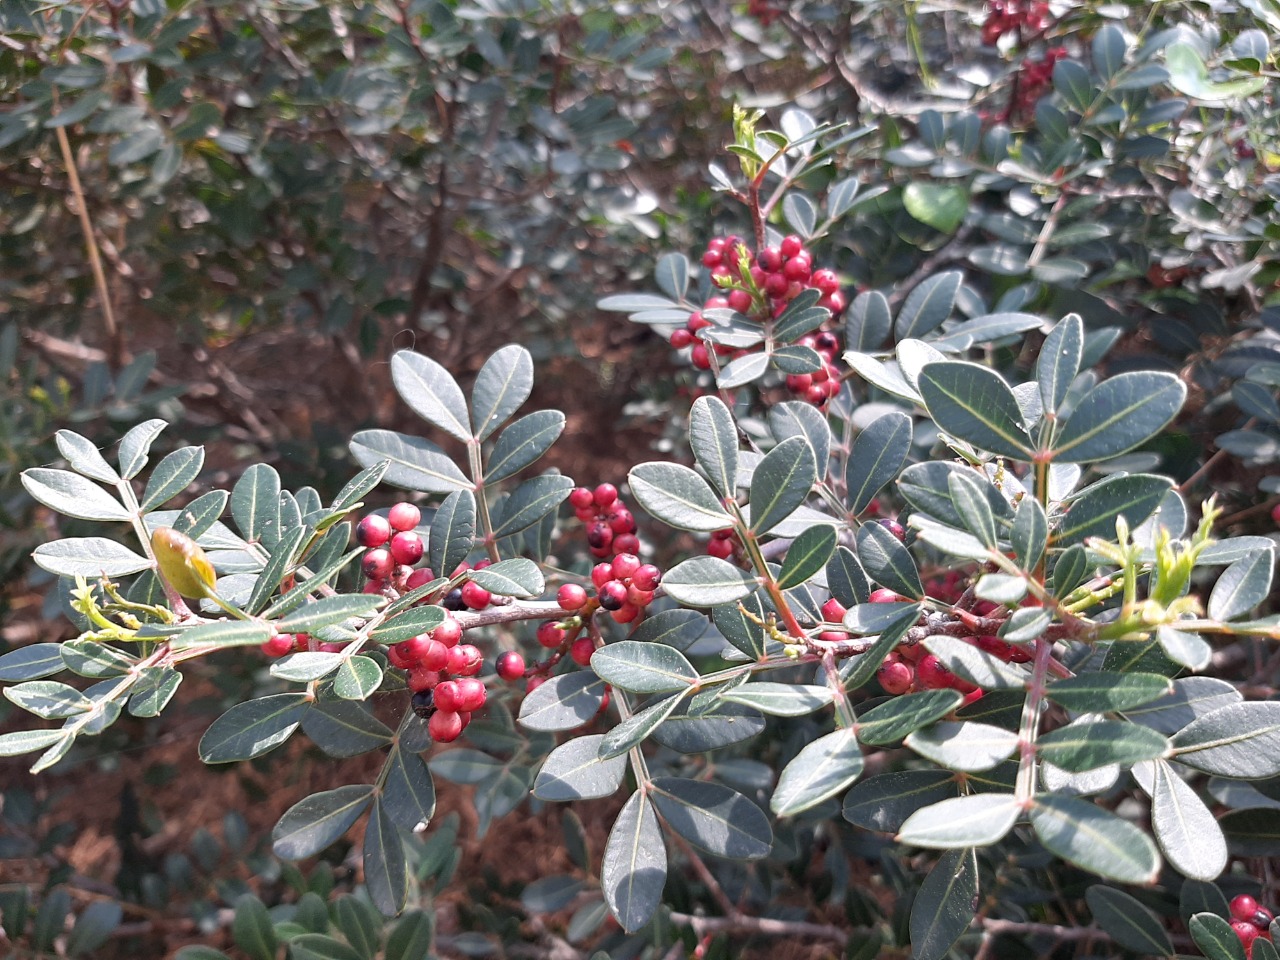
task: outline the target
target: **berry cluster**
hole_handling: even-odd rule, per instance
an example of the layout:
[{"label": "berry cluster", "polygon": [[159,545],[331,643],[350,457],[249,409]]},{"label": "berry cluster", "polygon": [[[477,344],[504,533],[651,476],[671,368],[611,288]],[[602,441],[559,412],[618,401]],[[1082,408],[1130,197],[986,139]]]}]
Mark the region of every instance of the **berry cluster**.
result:
[{"label": "berry cluster", "polygon": [[[753,254],[741,238],[734,236],[711,239],[701,259],[721,293],[706,300],[702,310],[691,313],[684,327],[676,330],[669,339],[675,349],[691,348],[689,361],[698,370],[712,369],[712,355],[736,358],[747,352],[721,344],[706,344],[698,334],[713,324],[703,314],[710,309],[730,309],[763,323],[780,315],[797,295],[811,288],[822,294],[817,304],[837,316],[848,306],[837,276],[831,269],[814,269],[812,255],[799,236],[789,235],[777,246],[766,247]],[[831,332],[820,332],[797,341],[818,351],[823,359],[823,367],[811,374],[796,375],[805,379],[787,380],[792,392],[816,404],[824,403],[839,390],[839,376],[833,362],[839,351],[839,339]]]},{"label": "berry cluster", "polygon": [[982,41],[988,45],[994,45],[1004,34],[1040,33],[1048,27],[1052,20],[1048,3],[1043,0],[992,0],[988,14],[982,29]]},{"label": "berry cluster", "polygon": [[[655,565],[642,563],[636,555],[622,552],[611,561],[598,564],[591,570],[591,581],[596,590],[594,602],[618,623],[629,623],[635,620],[652,601],[662,576],[661,571]],[[578,614],[593,601],[584,587],[575,583],[568,583],[559,588],[556,601],[567,613]],[[538,640],[544,646],[559,645],[548,643],[553,634],[549,631],[545,640],[540,628]],[[571,650],[572,657],[582,665],[589,661],[590,653],[586,652],[586,662]]]},{"label": "berry cluster", "polygon": [[610,483],[602,483],[593,489],[582,487],[573,488],[568,498],[577,518],[587,525],[586,537],[591,554],[600,559],[620,554],[635,554],[641,545],[636,534],[637,526],[633,515],[619,496],[617,488]]},{"label": "berry cluster", "polygon": [[355,529],[357,544],[366,548],[361,566],[367,581],[364,592],[382,594],[390,586],[401,592],[414,589],[434,580],[434,573],[428,568],[414,569],[424,556],[425,544],[416,529],[421,519],[421,512],[417,506],[407,502],[401,502],[392,506],[386,518],[375,514],[365,515]]},{"label": "berry cluster", "polygon": [[281,657],[294,652],[341,652],[344,648],[345,644],[337,642],[324,642],[316,643],[310,634],[304,633],[293,634],[287,633],[277,633],[261,645],[262,651],[269,656],[275,658]]},{"label": "berry cluster", "polygon": [[[966,695],[968,703],[982,696],[979,688],[948,670],[937,657],[918,644],[900,644],[886,656],[877,673],[877,679],[885,692],[894,695],[923,690],[953,688]],[[1032,658],[1029,650],[1006,642],[994,635],[978,635],[965,638],[974,646],[1008,663],[1026,663]],[[821,609],[827,622],[841,622],[845,609],[833,598]],[[890,603],[905,599],[893,591],[882,588],[872,592],[869,598],[870,603]],[[981,617],[996,611],[997,605],[984,601],[975,607],[975,613]],[[832,640],[841,636],[833,633]]]},{"label": "berry cluster", "polygon": [[483,655],[475,645],[462,643],[463,631],[456,618],[448,617],[439,626],[427,633],[418,635],[389,647],[386,654],[391,665],[407,672],[407,684],[414,694],[411,706],[419,716],[428,719],[428,732],[437,742],[449,742],[457,738],[469,722],[472,712],[483,707],[487,699],[487,689],[478,677],[483,667]]},{"label": "berry cluster", "polygon": [[1271,936],[1269,929],[1274,917],[1271,911],[1259,905],[1254,897],[1247,895],[1238,895],[1230,901],[1231,926],[1243,946],[1246,957],[1251,958],[1254,941],[1260,938],[1270,940]]},{"label": "berry cluster", "polygon": [[1050,87],[1055,64],[1066,57],[1067,51],[1062,47],[1054,47],[1045,51],[1044,55],[1038,60],[1027,57],[1020,67],[1016,91],[1008,109],[1009,115],[1029,115],[1034,109],[1037,102]]}]

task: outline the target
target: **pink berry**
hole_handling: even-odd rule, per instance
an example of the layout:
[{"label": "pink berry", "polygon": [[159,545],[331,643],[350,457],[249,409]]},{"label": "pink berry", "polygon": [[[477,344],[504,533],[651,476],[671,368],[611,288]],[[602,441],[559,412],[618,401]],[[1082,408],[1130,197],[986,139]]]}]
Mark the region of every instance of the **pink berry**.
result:
[{"label": "pink berry", "polygon": [[911,687],[914,680],[914,673],[911,667],[900,659],[886,659],[877,672],[877,678],[885,692],[893,695],[897,695],[907,692]]},{"label": "pink berry", "polygon": [[617,488],[613,485],[608,483],[602,483],[595,488],[593,492],[593,500],[597,507],[605,508],[609,506],[617,500],[618,494]]},{"label": "pink berry", "polygon": [[356,527],[356,540],[359,545],[370,548],[379,547],[386,543],[392,532],[389,522],[380,515],[372,514],[363,518]]},{"label": "pink berry", "polygon": [[594,643],[589,637],[582,637],[575,641],[570,647],[570,656],[577,665],[585,667],[589,665],[595,648]]},{"label": "pink berry", "polygon": [[446,711],[455,711],[459,709],[458,702],[458,680],[447,680],[437,684],[434,689],[434,703],[439,710]]},{"label": "pink berry", "polygon": [[640,543],[638,537],[633,533],[626,533],[618,536],[614,538],[612,545],[615,552],[636,553],[640,550]]},{"label": "pink berry", "polygon": [[584,606],[588,598],[585,589],[580,585],[573,583],[568,583],[561,586],[557,594],[557,601],[560,607],[567,611],[577,611]]},{"label": "pink berry", "polygon": [[744,290],[736,289],[729,292],[728,299],[730,308],[740,313],[745,313],[749,312],[752,301],[751,295]]},{"label": "pink berry", "polygon": [[447,669],[450,674],[457,676],[468,677],[476,675],[482,668],[483,661],[481,653],[478,648],[470,644],[460,644],[447,650]]},{"label": "pink berry", "polygon": [[462,588],[462,600],[470,609],[477,610],[483,609],[491,603],[492,596],[490,592],[473,581],[468,581]]},{"label": "pink berry", "polygon": [[1230,913],[1233,919],[1251,923],[1259,907],[1255,897],[1243,894],[1232,899],[1230,903]]},{"label": "pink berry", "polygon": [[632,576],[641,565],[639,559],[634,554],[620,553],[613,560],[611,566],[613,578],[624,580]]},{"label": "pink berry", "polygon": [[294,646],[294,636],[290,634],[275,634],[267,641],[261,645],[262,652],[271,657],[281,657],[291,652]]},{"label": "pink berry", "polygon": [[454,681],[456,687],[455,698],[459,711],[470,712],[480,709],[485,705],[487,698],[487,690],[483,682],[474,678],[464,678]]},{"label": "pink berry", "polygon": [[641,608],[627,601],[618,609],[610,613],[615,622],[622,624],[629,623],[635,620],[641,612]]},{"label": "pink berry", "polygon": [[782,256],[788,258],[795,257],[803,251],[803,239],[796,235],[789,235],[782,240],[779,250]]},{"label": "pink berry", "polygon": [[546,621],[539,626],[536,633],[537,642],[544,648],[551,649],[559,647],[566,637],[566,631],[555,621]]},{"label": "pink berry", "polygon": [[463,727],[462,719],[457,712],[439,708],[431,717],[428,722],[428,733],[434,741],[442,743],[452,742],[461,734]]},{"label": "pink berry", "polygon": [[409,590],[414,590],[431,582],[436,578],[431,568],[420,568],[412,572],[406,580],[406,588]]},{"label": "pink berry", "polygon": [[463,631],[457,620],[452,617],[447,617],[442,623],[432,630],[430,634],[431,638],[448,648],[455,646],[461,639]]},{"label": "pink berry", "polygon": [[626,603],[641,609],[647,606],[653,601],[654,597],[653,591],[640,589],[633,583],[627,587],[626,598]]},{"label": "pink berry", "polygon": [[406,502],[401,502],[392,506],[388,514],[388,522],[393,530],[404,532],[415,529],[421,520],[421,510],[413,504]]},{"label": "pink berry", "polygon": [[632,575],[632,584],[641,590],[652,591],[658,586],[661,581],[662,575],[661,570],[653,564],[641,564]]},{"label": "pink berry", "polygon": [[409,671],[407,682],[410,689],[415,693],[436,688],[439,683],[440,676],[439,672],[416,666]]},{"label": "pink berry", "polygon": [[1240,920],[1233,920],[1230,924],[1245,950],[1246,956],[1251,956],[1253,942],[1260,936],[1261,932],[1251,923]]},{"label": "pink berry", "polygon": [[822,605],[821,610],[823,617],[826,622],[837,623],[841,623],[847,610],[835,597],[830,598]]},{"label": "pink berry", "polygon": [[591,577],[593,584],[597,589],[614,578],[614,568],[612,564],[607,562],[597,564],[592,568]]},{"label": "pink berry", "polygon": [[568,499],[571,505],[576,509],[586,509],[594,506],[594,499],[591,489],[584,487],[575,487],[570,493]]},{"label": "pink berry", "polygon": [[388,550],[380,547],[366,552],[362,560],[362,569],[366,577],[372,580],[385,580],[392,574],[394,565],[393,560]]},{"label": "pink berry", "polygon": [[896,602],[902,599],[896,592],[884,588],[880,588],[870,593],[869,600],[870,603],[889,603]]},{"label": "pink berry", "polygon": [[421,560],[424,552],[424,543],[420,536],[413,532],[398,532],[391,538],[390,547],[390,553],[397,563],[412,567]]},{"label": "pink berry", "polygon": [[495,670],[498,676],[505,681],[512,682],[523,677],[526,668],[525,661],[522,655],[515,651],[506,651],[496,659]]},{"label": "pink berry", "polygon": [[611,611],[620,609],[627,599],[627,587],[619,581],[613,580],[601,587],[598,593],[600,605],[604,610]]}]

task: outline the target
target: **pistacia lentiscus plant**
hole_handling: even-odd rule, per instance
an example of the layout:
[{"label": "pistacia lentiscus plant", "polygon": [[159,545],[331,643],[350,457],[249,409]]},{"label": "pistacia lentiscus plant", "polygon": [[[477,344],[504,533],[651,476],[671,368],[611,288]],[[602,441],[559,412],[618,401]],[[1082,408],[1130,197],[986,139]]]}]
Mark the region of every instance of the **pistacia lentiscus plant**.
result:
[{"label": "pistacia lentiscus plant", "polygon": [[[602,304],[662,330],[707,378],[683,425],[691,459],[639,463],[626,476],[585,484],[535,467],[566,426],[559,411],[520,412],[534,385],[531,353],[511,344],[489,357],[468,393],[431,357],[402,350],[390,362],[399,396],[430,428],[426,437],[379,429],[358,432],[350,449],[364,469],[328,504],[313,489],[284,490],[270,465],[251,466],[234,485],[171,508],[202,471],[203,450],[181,447],[144,472],[162,421],[143,422],[122,439],[112,462],[75,432],[56,436],[66,467],[26,470],[26,492],[56,512],[132,530],[135,548],[109,536],[53,540],[34,551],[37,564],[64,579],[79,638],[24,647],[0,658],[7,699],[50,724],[0,736],[2,754],[37,753],[43,771],[122,716],[156,717],[178,691],[186,662],[212,656],[262,657],[261,679],[203,734],[198,754],[213,765],[260,758],[300,731],[331,756],[382,755],[376,777],[302,798],[275,826],[273,852],[290,861],[318,855],[363,820],[362,893],[336,928],[299,922],[299,907],[244,901],[236,931],[262,955],[404,957],[408,940],[430,951],[429,887],[451,873],[433,836],[436,778],[473,786],[480,831],[525,802],[623,801],[598,859],[573,838],[575,873],[548,876],[523,892],[529,914],[574,908],[571,937],[611,956],[676,956],[742,935],[824,938],[857,956],[1075,949],[1091,943],[1168,956],[1194,942],[1208,957],[1236,957],[1244,942],[1215,879],[1275,845],[1280,708],[1269,687],[1219,678],[1215,648],[1280,637],[1280,622],[1254,615],[1270,599],[1275,543],[1263,537],[1213,538],[1214,503],[1187,504],[1169,477],[1135,468],[1178,415],[1188,391],[1175,373],[1135,369],[1105,377],[1096,368],[1114,336],[1093,334],[1076,314],[1053,318],[985,301],[958,270],[927,275],[900,299],[865,289],[848,302],[806,237],[778,232],[772,214],[855,133],[790,119],[780,131],[758,130],[762,117],[741,111],[734,126],[745,234],[709,244],[700,277],[680,253],[659,261],[658,294],[619,295]],[[827,231],[859,204],[857,181],[834,181],[826,200]],[[387,512],[351,517],[380,482],[414,492]],[[851,873],[856,860],[876,862],[886,896],[871,896]],[[1253,957],[1273,955],[1256,909],[1247,919]],[[368,904],[388,917],[415,908],[385,942]],[[789,217],[817,224],[817,205],[792,200]],[[808,911],[780,912],[769,904],[798,892]],[[668,553],[676,529],[684,558],[658,566]],[[840,924],[822,906],[832,897],[847,910]],[[46,679],[66,671],[88,682]]]}]

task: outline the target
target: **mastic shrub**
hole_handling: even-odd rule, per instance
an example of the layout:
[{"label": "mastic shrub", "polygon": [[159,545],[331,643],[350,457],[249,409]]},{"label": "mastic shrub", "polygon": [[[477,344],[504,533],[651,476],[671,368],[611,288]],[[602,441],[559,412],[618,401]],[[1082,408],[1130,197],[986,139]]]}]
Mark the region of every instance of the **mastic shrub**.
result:
[{"label": "mastic shrub", "polygon": [[[1259,0],[1210,16],[1203,6],[754,3],[744,8],[517,3],[167,7],[143,2],[77,10],[2,3],[10,110],[0,121],[16,203],[4,216],[10,328],[76,335],[65,301],[105,307],[111,284],[39,225],[74,216],[43,196],[69,187],[27,175],[65,160],[94,187],[70,198],[119,217],[119,244],[87,227],[88,248],[134,285],[125,302],[179,318],[172,335],[211,344],[294,324],[385,359],[403,419],[353,424],[342,486],[289,485],[262,436],[222,483],[172,408],[107,442],[45,402],[13,515],[49,517],[30,554],[78,635],[17,645],[0,657],[5,698],[26,717],[0,736],[0,756],[32,755],[35,773],[95,758],[95,738],[182,707],[184,677],[216,678],[220,712],[193,750],[205,764],[271,766],[277,747],[305,738],[308,763],[365,758],[359,780],[307,793],[257,837],[237,810],[131,889],[72,908],[73,877],[0,885],[0,919],[17,955],[91,955],[137,937],[124,912],[185,909],[200,922],[178,957],[347,958],[454,956],[725,957],[806,944],[819,956],[1273,956],[1280,753],[1274,520],[1278,371],[1273,58],[1280,8]],[[565,475],[542,459],[568,436],[564,411],[537,408],[540,367],[594,324],[672,362],[636,399],[663,431],[623,475]],[[461,830],[503,849],[521,813],[563,804],[563,845],[525,886],[462,869]],[[25,368],[9,333],[14,434],[51,362],[46,336]],[[4,834],[36,836],[37,803],[7,791]],[[493,321],[488,283],[510,284],[501,302],[544,314],[528,328]],[[443,329],[486,357],[463,377],[442,362]],[[137,331],[110,319],[95,333],[109,371]],[[151,359],[124,380],[123,401],[163,405],[181,393],[143,394]],[[449,930],[436,929],[436,907],[454,885],[468,893]],[[470,819],[437,815],[437,792],[464,790]],[[611,821],[595,847],[579,813],[590,808]],[[122,411],[101,388],[82,420]],[[641,176],[662,177],[670,190],[650,206]],[[20,285],[15,278],[65,261],[77,267]],[[392,349],[398,330],[421,332],[425,343]],[[684,84],[718,79],[707,100]]]}]

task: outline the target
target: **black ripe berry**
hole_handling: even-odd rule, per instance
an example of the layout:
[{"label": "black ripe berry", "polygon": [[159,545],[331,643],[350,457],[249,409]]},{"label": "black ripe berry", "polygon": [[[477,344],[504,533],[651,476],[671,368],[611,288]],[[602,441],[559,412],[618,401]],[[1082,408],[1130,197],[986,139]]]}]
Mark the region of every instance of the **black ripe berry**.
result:
[{"label": "black ripe berry", "polygon": [[459,611],[465,609],[466,605],[462,597],[462,588],[456,588],[452,590],[442,599],[441,604],[446,610],[455,611]]},{"label": "black ripe berry", "polygon": [[411,703],[414,713],[419,717],[425,720],[430,718],[436,709],[433,702],[433,694],[431,690],[424,690],[414,694]]}]

